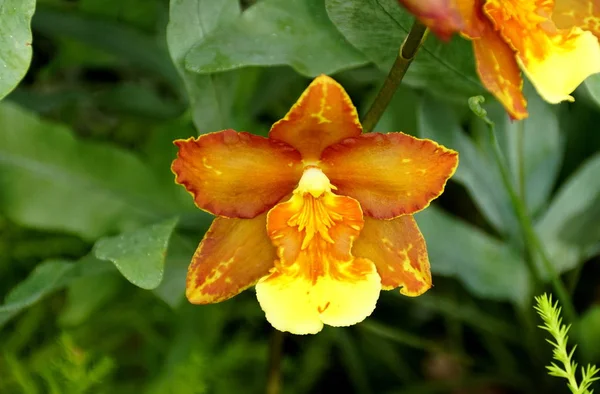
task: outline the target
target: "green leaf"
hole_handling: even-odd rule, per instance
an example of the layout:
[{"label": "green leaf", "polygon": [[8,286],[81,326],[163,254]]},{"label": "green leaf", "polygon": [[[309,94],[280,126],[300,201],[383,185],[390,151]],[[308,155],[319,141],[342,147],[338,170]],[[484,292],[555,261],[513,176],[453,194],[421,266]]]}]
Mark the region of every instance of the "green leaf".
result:
[{"label": "green leaf", "polygon": [[8,103],[3,103],[0,107],[0,212],[21,225],[44,229],[65,231],[75,233],[90,241],[110,232],[119,231],[173,216],[178,209],[165,195],[165,187],[161,188],[155,177],[139,159],[130,153],[110,146],[76,140],[70,131],[63,126],[41,120],[34,115]]},{"label": "green leaf", "polygon": [[576,326],[577,340],[580,346],[579,348],[582,352],[584,358],[591,362],[596,362],[600,361],[600,306],[594,305],[585,312]]},{"label": "green leaf", "polygon": [[13,90],[25,75],[30,65],[32,54],[32,35],[30,25],[32,17],[34,13],[36,0],[0,0],[0,99],[6,96],[9,92]]},{"label": "green leaf", "polygon": [[561,272],[574,268],[581,261],[597,253],[600,242],[600,183],[600,154],[596,154],[574,173],[558,191],[549,208],[536,224],[536,228],[557,270]]},{"label": "green leaf", "polygon": [[436,274],[455,277],[473,294],[479,297],[488,299],[512,301],[518,303],[524,302],[529,299],[530,292],[529,275],[526,264],[518,254],[506,244],[489,236],[482,231],[453,217],[434,207],[430,207],[414,215],[427,241],[432,273]]},{"label": "green leaf", "polygon": [[66,280],[72,273],[76,265],[71,262],[63,261],[47,261],[38,265],[30,274],[28,278],[15,287],[6,297],[4,304],[0,306],[0,327],[22,310],[34,304],[50,293],[64,286]]},{"label": "green leaf", "polygon": [[600,107],[600,74],[593,74],[586,79],[583,84],[585,92],[587,93],[586,98],[593,103],[599,107]]},{"label": "green leaf", "polygon": [[201,73],[210,73],[228,70],[246,66],[258,66],[289,65],[302,74],[308,76],[315,76],[322,73],[331,74],[341,70],[359,66],[367,62],[363,55],[349,44],[329,20],[322,0],[263,0],[250,7],[234,22],[221,27],[206,37],[193,48],[186,58],[186,67],[190,70]]},{"label": "green leaf", "polygon": [[3,305],[0,305],[0,327],[24,309],[29,307],[38,302],[51,293],[59,290],[70,283],[77,278],[94,277],[104,274],[115,268],[112,265],[98,260],[92,256],[88,255],[76,262],[61,260],[50,260],[40,263],[29,275],[24,281],[20,283],[11,290],[6,297]]},{"label": "green leaf", "polygon": [[234,73],[224,73],[216,75],[201,75],[185,69],[185,57],[192,47],[220,26],[234,21],[240,14],[239,0],[171,0],[170,5],[170,12],[169,23],[167,27],[167,42],[171,57],[185,85],[192,109],[194,122],[200,134],[216,131],[231,127],[231,109],[234,97],[234,89],[238,81],[238,76]]},{"label": "green leaf", "polygon": [[177,222],[178,218],[174,218],[163,222],[112,237],[101,238],[94,247],[94,254],[99,259],[112,261],[125,278],[135,285],[145,289],[153,289],[159,286],[163,278],[164,264],[169,240]]},{"label": "green leaf", "polygon": [[418,120],[421,137],[432,139],[459,152],[459,166],[452,180],[459,182],[464,185],[479,209],[497,230],[508,238],[514,239],[519,237],[519,226],[507,192],[503,186],[501,175],[491,156],[486,153],[485,148],[477,145],[462,129],[459,118],[448,105],[430,97],[424,95],[418,110]]},{"label": "green leaf", "polygon": [[[398,5],[398,0],[326,0],[326,7],[330,18],[342,34],[371,61],[386,72],[392,66],[399,49],[415,18]],[[471,43],[459,37],[454,37],[450,43],[443,43],[433,37],[429,37],[411,65],[404,82],[414,87],[425,88],[429,91],[448,97],[449,96],[465,98],[474,95],[485,93],[475,70],[475,63]]]},{"label": "green leaf", "polygon": [[50,36],[69,37],[105,51],[142,69],[150,71],[162,76],[174,86],[179,86],[177,74],[165,50],[158,45],[155,39],[140,32],[126,25],[107,20],[98,19],[80,14],[68,12],[61,12],[50,7],[43,7],[39,6],[33,21],[33,27],[42,33]]}]

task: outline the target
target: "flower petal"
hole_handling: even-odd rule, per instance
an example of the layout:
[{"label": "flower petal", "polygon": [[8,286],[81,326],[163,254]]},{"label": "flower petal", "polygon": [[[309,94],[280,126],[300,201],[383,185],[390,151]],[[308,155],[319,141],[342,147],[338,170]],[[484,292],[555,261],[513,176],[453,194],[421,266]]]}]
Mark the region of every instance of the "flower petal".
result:
[{"label": "flower petal", "polygon": [[195,304],[203,304],[219,302],[230,298],[256,283],[260,278],[268,274],[277,257],[273,246],[266,232],[266,213],[251,219],[238,219],[216,218],[201,242],[195,253],[188,271],[186,293],[188,300]]},{"label": "flower petal", "polygon": [[513,50],[491,26],[487,26],[486,28],[480,31],[480,37],[473,39],[473,44],[478,73],[483,84],[503,105],[513,120],[520,120],[528,116],[526,100],[522,92],[523,81],[519,67]]},{"label": "flower petal", "polygon": [[458,164],[458,153],[429,140],[416,138],[402,133],[369,133],[356,138],[347,139],[326,149],[323,153],[320,166],[341,195],[346,195],[358,200],[365,214],[380,219],[390,219],[401,215],[414,213],[427,207],[430,201],[436,198],[443,192],[446,181],[452,176]]},{"label": "flower petal", "polygon": [[281,273],[276,271],[268,277],[262,280],[256,285],[257,297],[262,308],[265,312],[267,320],[278,330],[300,335],[305,334],[314,334],[322,330],[323,324],[334,326],[349,326],[360,322],[370,315],[374,309],[381,289],[380,279],[372,262],[366,259],[355,258],[350,262],[334,262],[339,265],[337,271],[343,277],[338,277],[331,275],[321,276],[314,282],[303,276],[296,277]]},{"label": "flower petal", "polygon": [[406,215],[390,220],[381,220],[365,217],[365,225],[360,235],[354,243],[353,252],[356,256],[365,257],[374,262],[381,279],[381,285],[384,290],[389,290],[399,287],[402,294],[409,296],[417,296],[422,294],[431,287],[432,281],[427,251],[425,241],[412,215]]},{"label": "flower petal", "polygon": [[373,263],[366,259],[354,258],[351,253],[352,242],[359,234],[363,224],[362,212],[357,201],[349,197],[334,195],[330,190],[317,197],[309,193],[295,191],[291,199],[274,207],[268,214],[267,231],[277,249],[279,260],[269,276],[261,279],[256,286],[257,296],[269,322],[278,330],[301,334],[316,333],[326,324],[337,326],[348,326],[362,321],[374,310],[381,288],[380,279]]},{"label": "flower petal", "polygon": [[269,134],[270,138],[286,142],[298,150],[304,160],[318,160],[323,149],[346,138],[360,135],[362,127],[359,121],[357,111],[343,87],[330,77],[322,75],[314,79],[285,117],[273,125]]},{"label": "flower petal", "polygon": [[569,29],[558,29],[550,19],[551,3],[546,0],[540,0],[525,2],[521,0],[487,0],[484,6],[484,11],[507,42],[517,52],[517,61],[540,95],[548,102],[555,103],[574,100],[569,94],[584,80],[589,76],[600,71],[600,46],[595,36],[590,32],[585,32],[577,27]]},{"label": "flower petal", "polygon": [[456,7],[454,0],[399,0],[407,9],[411,13],[418,17],[420,21],[424,24],[440,37],[445,40],[449,40],[452,34],[462,29],[462,19]]},{"label": "flower petal", "polygon": [[568,29],[572,27],[578,27],[584,30],[591,31],[596,37],[600,38],[600,3],[596,0],[556,0],[552,15],[552,19],[559,29]]},{"label": "flower petal", "polygon": [[300,177],[302,169],[300,154],[287,144],[247,133],[225,130],[185,140],[178,140],[174,142],[179,148],[178,157],[173,162],[172,169],[176,176],[176,182],[184,186],[193,196],[197,206],[215,215],[229,217],[252,218],[264,212],[273,206],[293,190]]}]

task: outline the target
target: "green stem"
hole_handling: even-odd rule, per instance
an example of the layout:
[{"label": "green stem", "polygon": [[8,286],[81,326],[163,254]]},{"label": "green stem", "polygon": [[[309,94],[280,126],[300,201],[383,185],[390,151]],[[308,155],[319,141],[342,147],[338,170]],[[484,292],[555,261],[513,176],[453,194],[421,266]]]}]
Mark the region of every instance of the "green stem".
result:
[{"label": "green stem", "polygon": [[270,345],[269,368],[267,380],[266,393],[269,394],[279,394],[281,391],[281,363],[283,348],[283,342],[284,334],[280,331],[274,329],[272,336]]},{"label": "green stem", "polygon": [[487,117],[487,113],[480,105],[485,99],[481,96],[470,98],[469,104],[474,113],[484,120],[487,124],[494,153],[494,157],[497,165],[501,173],[503,183],[509,194],[510,199],[522,229],[526,244],[525,246],[529,254],[529,258],[530,270],[537,283],[541,283],[541,275],[535,263],[536,259],[536,252],[540,259],[545,269],[550,276],[553,289],[563,308],[567,320],[573,324],[576,320],[576,312],[568,292],[554,267],[550,261],[542,244],[535,230],[531,219],[527,211],[524,201],[519,197],[513,184],[509,169],[499,145],[496,135],[495,128],[495,124]]},{"label": "green stem", "polygon": [[396,91],[405,75],[417,52],[426,38],[429,30],[422,24],[415,19],[410,31],[401,46],[394,64],[390,70],[384,83],[362,121],[363,128],[364,132],[371,132],[377,124],[391,101]]},{"label": "green stem", "polygon": [[518,158],[518,170],[519,190],[522,201],[526,201],[526,193],[525,170],[525,166],[524,162],[525,152],[524,154],[525,146],[525,136],[524,121],[520,121],[517,126],[517,130]]}]

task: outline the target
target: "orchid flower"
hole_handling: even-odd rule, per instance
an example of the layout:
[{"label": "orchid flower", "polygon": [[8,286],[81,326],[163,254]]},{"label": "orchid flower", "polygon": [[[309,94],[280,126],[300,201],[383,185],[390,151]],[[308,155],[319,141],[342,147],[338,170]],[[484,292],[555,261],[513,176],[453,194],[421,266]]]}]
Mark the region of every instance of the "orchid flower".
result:
[{"label": "orchid flower", "polygon": [[217,216],[195,253],[188,272],[186,295],[191,303],[204,304],[223,301],[254,285],[259,303],[269,321],[276,329],[297,334],[318,333],[324,325],[349,326],[364,320],[374,310],[381,291],[400,287],[401,294],[418,296],[430,288],[432,283],[426,245],[412,214],[425,208],[443,192],[447,180],[453,175],[458,163],[458,154],[430,140],[419,139],[402,133],[379,133],[363,134],[356,110],[344,89],[330,77],[322,75],[314,80],[285,117],[273,125],[267,138],[244,132],[225,130],[175,142],[180,151],[172,166],[177,181],[191,193],[197,206]]},{"label": "orchid flower", "polygon": [[472,41],[476,60],[477,71],[483,84],[504,106],[512,118],[518,120],[528,117],[527,104],[522,92],[523,81],[521,71],[525,74],[542,98],[551,103],[574,100],[571,94],[588,76],[600,72],[600,46],[598,42],[600,35],[600,3],[596,0],[400,0],[406,7],[442,38],[447,39],[453,31],[459,31],[462,36]]}]

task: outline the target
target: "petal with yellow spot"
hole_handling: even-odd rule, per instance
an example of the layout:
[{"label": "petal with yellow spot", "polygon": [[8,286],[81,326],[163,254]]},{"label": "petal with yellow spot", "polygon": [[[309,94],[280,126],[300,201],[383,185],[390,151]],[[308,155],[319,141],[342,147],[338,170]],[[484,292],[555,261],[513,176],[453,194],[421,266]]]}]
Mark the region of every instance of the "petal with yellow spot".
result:
[{"label": "petal with yellow spot", "polygon": [[251,219],[238,219],[216,218],[205,235],[194,255],[188,271],[186,293],[188,300],[195,304],[203,304],[219,302],[230,298],[256,283],[261,278],[268,274],[277,257],[273,246],[266,230],[266,213]]},{"label": "petal with yellow spot", "polygon": [[505,40],[517,52],[517,61],[542,98],[551,103],[558,103],[562,101],[574,101],[570,93],[589,76],[600,71],[600,46],[597,39],[593,34],[578,27],[567,29],[558,29],[551,19],[552,2],[545,0],[528,1],[516,0],[488,0],[484,5],[484,11]]},{"label": "petal with yellow spot", "polygon": [[256,285],[257,297],[267,319],[276,329],[297,334],[307,334],[319,332],[325,324],[335,326],[346,326],[358,323],[371,314],[375,307],[381,288],[380,278],[373,263],[367,259],[354,257],[351,253],[352,243],[359,234],[363,224],[362,211],[357,201],[351,198],[334,194],[325,176],[317,168],[308,168],[290,200],[277,205],[268,214],[267,231],[277,249],[278,259],[270,275],[260,280]]},{"label": "petal with yellow spot", "polygon": [[297,149],[305,161],[314,161],[318,160],[323,149],[346,138],[360,135],[362,127],[359,121],[357,111],[343,87],[330,77],[322,75],[315,78],[284,118],[275,123],[270,130],[269,137],[278,140],[283,141]]},{"label": "petal with yellow spot", "polygon": [[172,165],[172,169],[176,176],[176,182],[184,186],[193,195],[196,206],[213,214],[225,217],[252,218],[271,208],[284,197],[292,192],[302,173],[302,167],[300,153],[287,144],[244,132],[236,132],[232,130],[226,130],[175,142],[179,149],[178,154]]},{"label": "petal with yellow spot", "polygon": [[406,215],[390,220],[381,220],[365,217],[365,223],[360,235],[355,242],[353,248],[353,254],[373,261],[381,278],[382,289],[389,290],[400,287],[400,293],[409,296],[417,296],[422,294],[430,288],[432,284],[428,255],[425,241],[412,215]]},{"label": "petal with yellow spot", "polygon": [[339,194],[349,196],[359,201],[365,215],[380,219],[390,219],[401,215],[414,213],[423,209],[443,192],[446,182],[454,173],[458,164],[458,153],[429,140],[416,138],[403,133],[371,133],[348,139],[326,149],[323,153],[320,165],[324,172],[329,178]]},{"label": "petal with yellow spot", "polygon": [[445,40],[450,39],[452,33],[459,31],[463,25],[461,17],[458,11],[454,0],[399,0],[399,2],[405,6],[407,10],[419,18],[420,21],[429,28],[441,38]]}]

